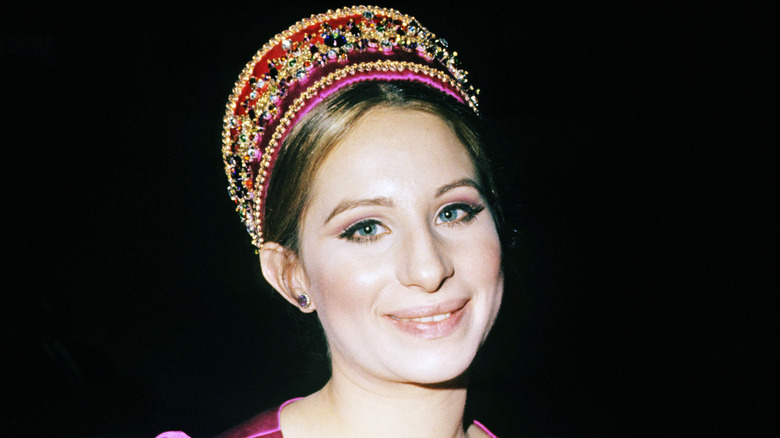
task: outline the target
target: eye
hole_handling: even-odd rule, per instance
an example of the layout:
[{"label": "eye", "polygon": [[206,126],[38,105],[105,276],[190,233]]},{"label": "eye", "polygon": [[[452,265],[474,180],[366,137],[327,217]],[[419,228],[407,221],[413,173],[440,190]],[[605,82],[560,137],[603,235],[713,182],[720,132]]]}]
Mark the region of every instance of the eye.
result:
[{"label": "eye", "polygon": [[358,222],[349,227],[342,232],[339,237],[350,241],[362,243],[372,241],[377,239],[389,232],[379,221],[372,219]]},{"label": "eye", "polygon": [[439,213],[436,218],[436,223],[448,225],[458,223],[465,223],[474,219],[480,212],[484,210],[484,206],[478,205],[475,206],[463,203],[458,203],[445,206]]}]

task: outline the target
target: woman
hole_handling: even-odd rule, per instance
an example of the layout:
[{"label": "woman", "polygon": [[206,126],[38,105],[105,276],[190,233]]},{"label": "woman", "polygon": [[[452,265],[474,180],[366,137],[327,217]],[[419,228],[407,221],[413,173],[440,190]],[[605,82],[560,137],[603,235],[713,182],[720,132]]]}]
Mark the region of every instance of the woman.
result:
[{"label": "woman", "polygon": [[[222,435],[226,437],[494,437],[478,422],[463,428],[467,370],[496,318],[504,288],[498,232],[499,212],[488,161],[479,138],[476,94],[444,42],[411,18],[394,11],[371,7],[358,7],[328,12],[300,22],[265,45],[244,70],[229,101],[225,124],[223,152],[233,200],[259,252],[263,276],[284,298],[304,312],[317,312],[329,346],[332,376],[320,391],[266,412]],[[187,436],[179,432],[168,432],[160,437]]]}]

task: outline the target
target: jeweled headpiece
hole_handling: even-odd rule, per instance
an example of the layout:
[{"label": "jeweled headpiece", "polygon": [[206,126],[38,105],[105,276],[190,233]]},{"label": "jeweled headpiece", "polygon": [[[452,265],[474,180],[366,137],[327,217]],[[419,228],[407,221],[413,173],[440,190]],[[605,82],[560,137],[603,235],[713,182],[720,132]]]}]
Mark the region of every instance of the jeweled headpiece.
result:
[{"label": "jeweled headpiece", "polygon": [[476,90],[467,82],[467,73],[460,68],[455,52],[451,52],[445,39],[438,38],[415,19],[394,10],[367,6],[359,6],[329,11],[300,21],[265,44],[245,67],[230,96],[224,121],[223,142],[223,158],[229,182],[228,191],[256,247],[261,247],[263,242],[264,201],[277,155],[287,133],[316,104],[343,87],[359,81],[380,80],[388,81],[403,80],[420,82],[446,93],[477,111]]}]

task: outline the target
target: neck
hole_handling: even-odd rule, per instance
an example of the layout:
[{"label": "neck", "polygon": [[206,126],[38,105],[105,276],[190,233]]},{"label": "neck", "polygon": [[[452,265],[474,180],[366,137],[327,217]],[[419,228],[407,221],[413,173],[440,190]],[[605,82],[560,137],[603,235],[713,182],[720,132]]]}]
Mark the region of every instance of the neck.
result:
[{"label": "neck", "polygon": [[391,382],[362,381],[344,373],[335,367],[332,378],[320,391],[291,406],[290,431],[284,421],[287,415],[282,416],[285,436],[292,438],[309,436],[328,437],[364,437],[369,436],[379,438],[401,436],[411,438],[464,438],[463,420],[466,398],[465,376],[448,382],[432,385],[426,385]]}]

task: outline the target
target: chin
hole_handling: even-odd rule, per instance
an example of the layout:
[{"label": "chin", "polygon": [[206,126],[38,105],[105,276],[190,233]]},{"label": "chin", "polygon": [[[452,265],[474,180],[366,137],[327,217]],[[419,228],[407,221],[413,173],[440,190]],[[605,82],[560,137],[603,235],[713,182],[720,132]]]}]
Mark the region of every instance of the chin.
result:
[{"label": "chin", "polygon": [[466,347],[454,348],[449,351],[442,351],[433,349],[420,353],[411,355],[401,364],[396,364],[401,368],[397,373],[404,380],[421,385],[442,385],[446,386],[455,382],[465,382],[465,377],[470,366],[474,359],[478,348],[475,343],[475,347]]},{"label": "chin", "polygon": [[[481,346],[489,333],[493,318],[488,318],[487,330],[481,331],[466,331],[449,337],[432,340],[421,340],[413,346],[408,345],[400,346],[393,350],[397,352],[396,359],[392,365],[394,373],[401,380],[422,385],[445,385],[452,382],[465,382],[465,377]],[[464,327],[471,327],[484,324],[476,324],[467,322]]]}]

